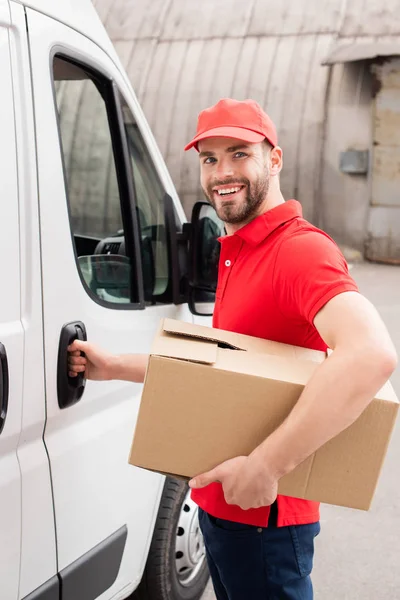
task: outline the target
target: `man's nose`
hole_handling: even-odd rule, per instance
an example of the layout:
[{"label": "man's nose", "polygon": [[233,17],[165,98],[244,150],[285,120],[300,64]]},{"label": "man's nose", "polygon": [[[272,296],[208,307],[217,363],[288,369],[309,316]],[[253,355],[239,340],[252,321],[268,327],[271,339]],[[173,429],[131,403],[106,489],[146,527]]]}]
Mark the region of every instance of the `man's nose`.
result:
[{"label": "man's nose", "polygon": [[217,164],[216,174],[218,178],[219,179],[223,179],[228,177],[232,177],[234,173],[233,167],[230,161],[228,160],[220,160]]}]

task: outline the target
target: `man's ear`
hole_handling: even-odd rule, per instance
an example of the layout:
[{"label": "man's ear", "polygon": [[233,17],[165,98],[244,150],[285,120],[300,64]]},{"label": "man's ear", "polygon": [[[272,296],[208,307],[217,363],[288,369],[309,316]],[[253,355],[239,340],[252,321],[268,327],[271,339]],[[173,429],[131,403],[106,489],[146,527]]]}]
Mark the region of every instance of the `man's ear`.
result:
[{"label": "man's ear", "polygon": [[278,145],[270,150],[270,175],[273,176],[279,175],[280,171],[282,170],[283,164],[283,153],[282,149]]}]

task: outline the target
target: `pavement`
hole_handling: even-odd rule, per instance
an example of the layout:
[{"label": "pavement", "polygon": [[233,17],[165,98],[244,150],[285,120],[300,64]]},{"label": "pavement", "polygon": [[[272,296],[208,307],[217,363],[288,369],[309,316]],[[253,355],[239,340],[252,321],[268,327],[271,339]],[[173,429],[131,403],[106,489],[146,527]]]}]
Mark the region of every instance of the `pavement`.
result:
[{"label": "pavement", "polygon": [[[321,532],[316,541],[313,577],[315,600],[400,600],[400,421],[399,417],[392,437],[371,510],[367,512],[326,505],[321,505]],[[400,356],[400,266],[390,266],[355,261],[351,266],[351,273],[363,294],[375,305],[386,324]],[[392,382],[397,393],[400,398],[400,366],[392,376]],[[210,583],[201,600],[216,600]]]}]

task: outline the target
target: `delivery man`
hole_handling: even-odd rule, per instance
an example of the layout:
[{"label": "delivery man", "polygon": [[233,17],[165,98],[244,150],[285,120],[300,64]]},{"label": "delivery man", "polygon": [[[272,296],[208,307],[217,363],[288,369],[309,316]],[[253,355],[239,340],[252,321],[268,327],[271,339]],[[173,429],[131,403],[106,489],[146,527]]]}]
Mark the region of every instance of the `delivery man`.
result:
[{"label": "delivery man", "polygon": [[[224,223],[227,235],[222,239],[213,325],[217,328],[318,350],[333,349],[331,355],[318,367],[289,416],[278,429],[248,456],[236,457],[191,480],[192,496],[198,506],[209,567],[218,600],[311,600],[313,596],[311,578],[315,536],[319,533],[319,503],[277,495],[278,482],[321,446],[354,422],[394,371],[397,361],[396,352],[386,329],[375,308],[360,294],[337,245],[324,233],[303,219],[300,204],[295,200],[285,201],[281,193],[279,175],[284,161],[274,123],[255,101],[224,99],[199,114],[196,135],[184,150],[193,148],[198,152],[202,188],[208,200]],[[86,370],[88,379],[120,379],[143,382],[148,358],[142,355],[111,356],[88,343],[75,341],[70,348],[70,375]],[[79,356],[79,351],[85,351],[86,358]]]}]

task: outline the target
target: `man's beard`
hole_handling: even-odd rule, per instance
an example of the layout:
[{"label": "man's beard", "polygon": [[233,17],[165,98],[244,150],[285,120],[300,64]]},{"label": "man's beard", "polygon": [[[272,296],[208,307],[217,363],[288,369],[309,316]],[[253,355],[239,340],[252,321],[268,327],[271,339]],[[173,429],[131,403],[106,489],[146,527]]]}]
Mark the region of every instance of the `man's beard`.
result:
[{"label": "man's beard", "polygon": [[[270,177],[268,171],[261,177],[259,177],[251,184],[249,180],[245,178],[236,179],[216,180],[205,189],[203,188],[204,193],[210,203],[216,211],[219,218],[225,223],[232,224],[246,223],[250,221],[255,217],[260,206],[266,198],[269,190]],[[234,186],[241,185],[245,185],[247,190],[247,195],[240,205],[235,202],[229,203],[229,196],[225,197],[225,204],[217,206],[214,200],[214,196],[213,187],[224,185],[230,185]],[[224,196],[221,196],[222,203],[224,200]]]}]

